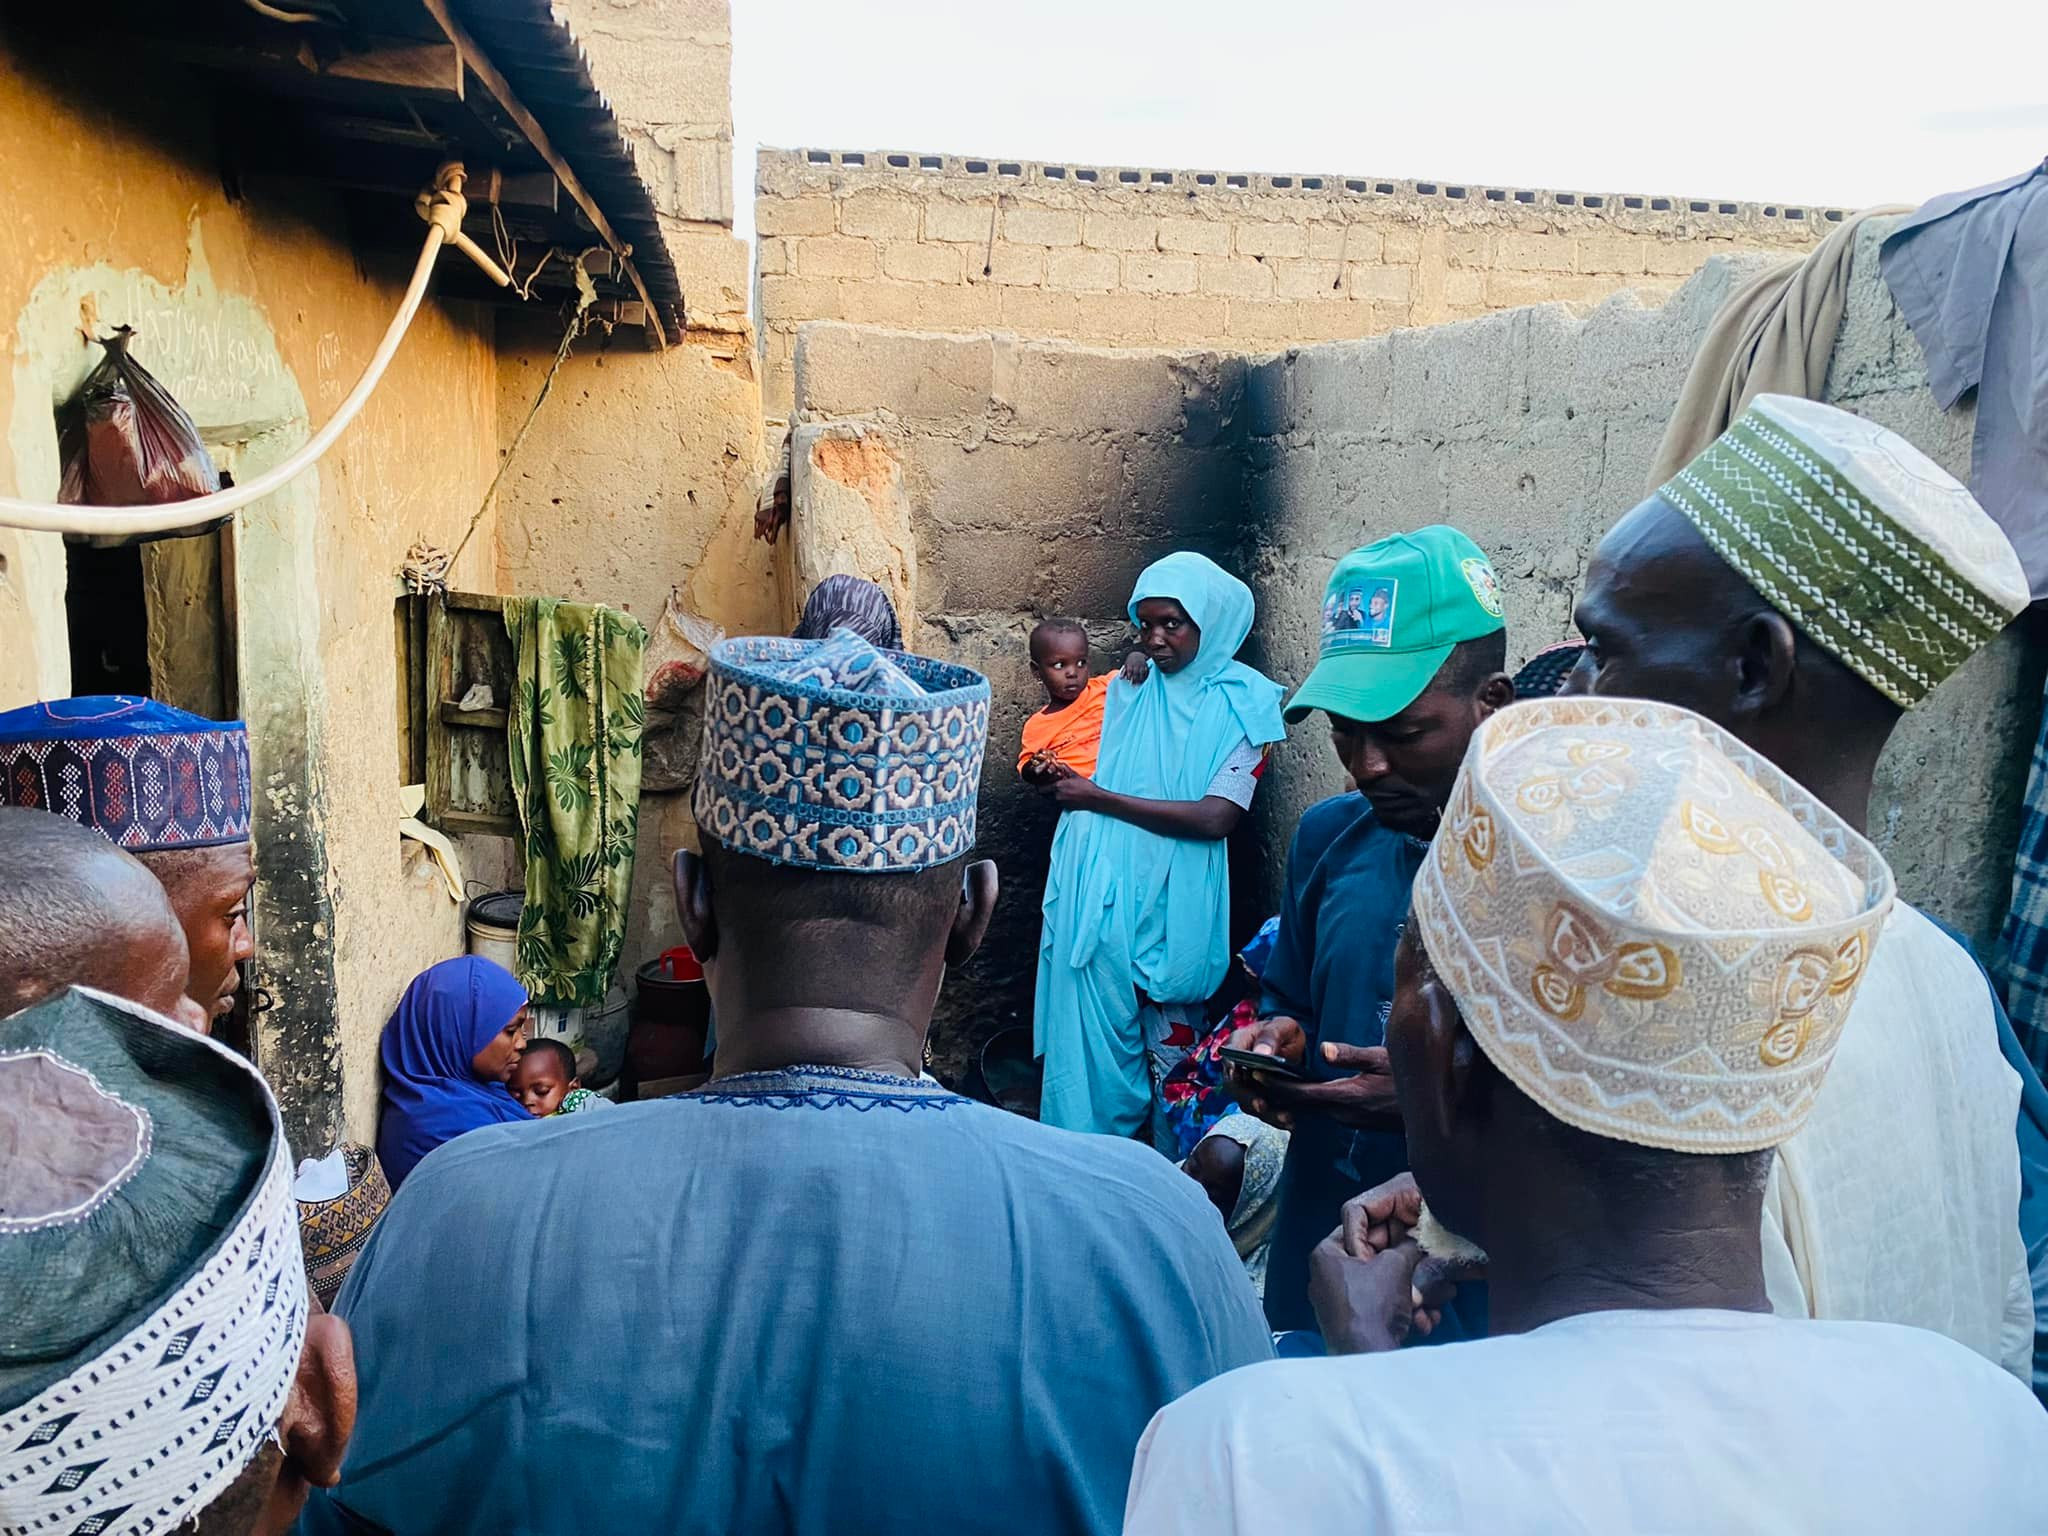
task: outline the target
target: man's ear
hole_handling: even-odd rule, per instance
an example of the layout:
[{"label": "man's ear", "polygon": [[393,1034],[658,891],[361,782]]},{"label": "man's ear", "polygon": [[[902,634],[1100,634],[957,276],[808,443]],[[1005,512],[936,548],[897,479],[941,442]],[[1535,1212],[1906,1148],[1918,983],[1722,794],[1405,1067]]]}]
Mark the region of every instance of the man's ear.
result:
[{"label": "man's ear", "polygon": [[984,940],[996,906],[999,886],[997,866],[991,860],[976,860],[967,865],[962,876],[960,901],[947,940],[944,962],[949,966],[958,966],[970,959]]},{"label": "man's ear", "polygon": [[1416,1057],[1422,1072],[1422,1107],[1439,1142],[1448,1144],[1468,1122],[1475,1107],[1471,1097],[1474,1046],[1453,998],[1437,977],[1424,976],[1417,990],[1423,1007],[1424,1026],[1419,1033]]},{"label": "man's ear", "polygon": [[1517,697],[1512,679],[1506,672],[1496,672],[1484,680],[1476,692],[1477,719],[1482,721],[1498,710],[1514,702]]},{"label": "man's ear", "polygon": [[[282,1453],[273,1482],[251,1530],[251,1536],[281,1536],[294,1527],[310,1486],[330,1488],[337,1484],[357,1415],[358,1387],[350,1329],[343,1320],[328,1313],[309,1295],[309,1317],[298,1368],[275,1430]],[[202,1517],[199,1528],[210,1530]]]},{"label": "man's ear", "polygon": [[1797,637],[1790,620],[1776,610],[1764,609],[1747,618],[1738,632],[1731,714],[1736,719],[1752,719],[1771,711],[1783,702],[1791,690],[1796,669]]},{"label": "man's ear", "polygon": [[716,951],[718,933],[708,869],[701,855],[680,847],[674,855],[673,878],[675,901],[685,939],[692,953],[700,963],[712,959]]}]

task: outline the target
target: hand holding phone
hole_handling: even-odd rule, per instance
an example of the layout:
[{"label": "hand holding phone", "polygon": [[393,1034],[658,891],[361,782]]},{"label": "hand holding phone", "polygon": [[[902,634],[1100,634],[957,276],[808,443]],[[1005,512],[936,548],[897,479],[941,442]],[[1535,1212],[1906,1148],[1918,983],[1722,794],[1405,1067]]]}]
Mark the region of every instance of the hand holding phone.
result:
[{"label": "hand holding phone", "polygon": [[1221,1060],[1248,1072],[1268,1074],[1294,1080],[1304,1080],[1307,1075],[1300,1066],[1281,1057],[1222,1045],[1218,1053]]}]

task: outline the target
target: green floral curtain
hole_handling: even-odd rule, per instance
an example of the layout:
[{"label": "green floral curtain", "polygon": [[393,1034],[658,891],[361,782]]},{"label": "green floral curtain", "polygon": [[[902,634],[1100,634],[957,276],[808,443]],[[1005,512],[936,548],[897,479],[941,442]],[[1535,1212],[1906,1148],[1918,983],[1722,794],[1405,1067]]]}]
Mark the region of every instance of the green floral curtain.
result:
[{"label": "green floral curtain", "polygon": [[541,598],[507,599],[503,618],[515,652],[517,681],[507,723],[512,786],[525,834],[526,896],[517,936],[517,976],[537,1000],[560,1006],[601,1005],[617,968],[623,943],[636,841],[642,761],[644,627],[632,616],[610,608]]}]

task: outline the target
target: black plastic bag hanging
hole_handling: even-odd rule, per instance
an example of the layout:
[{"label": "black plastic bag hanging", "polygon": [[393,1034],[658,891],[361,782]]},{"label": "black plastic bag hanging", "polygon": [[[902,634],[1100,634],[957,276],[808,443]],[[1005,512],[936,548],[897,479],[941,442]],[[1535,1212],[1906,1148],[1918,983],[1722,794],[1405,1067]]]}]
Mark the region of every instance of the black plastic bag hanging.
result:
[{"label": "black plastic bag hanging", "polygon": [[[163,385],[128,353],[133,329],[124,325],[99,341],[106,354],[57,414],[62,481],[58,500],[69,505],[125,506],[166,504],[210,494],[225,484],[191,417]],[[164,536],[186,536],[206,530],[195,528]],[[121,543],[129,540],[116,538],[100,542]]]}]

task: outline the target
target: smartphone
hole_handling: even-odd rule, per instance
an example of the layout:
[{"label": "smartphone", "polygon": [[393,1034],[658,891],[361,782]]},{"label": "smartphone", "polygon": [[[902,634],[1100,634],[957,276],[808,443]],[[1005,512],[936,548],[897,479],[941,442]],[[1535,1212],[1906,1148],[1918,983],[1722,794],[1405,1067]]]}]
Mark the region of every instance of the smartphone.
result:
[{"label": "smartphone", "polygon": [[1225,1062],[1250,1072],[1267,1074],[1304,1081],[1308,1076],[1302,1068],[1282,1058],[1225,1046],[1219,1048],[1219,1056]]}]

